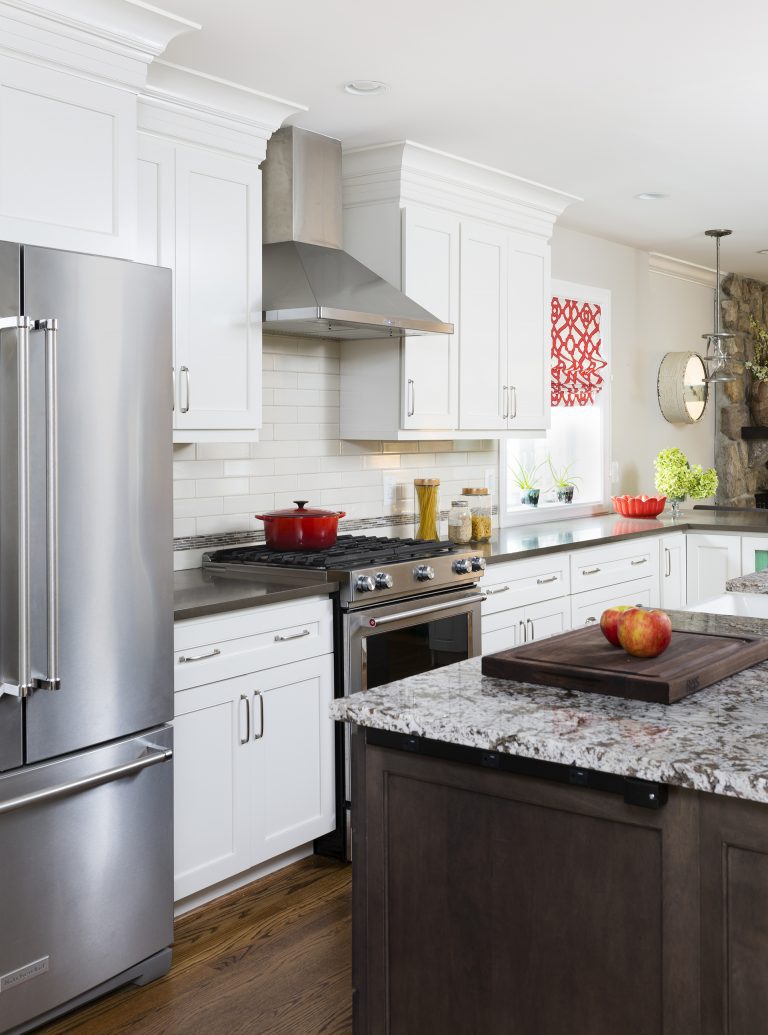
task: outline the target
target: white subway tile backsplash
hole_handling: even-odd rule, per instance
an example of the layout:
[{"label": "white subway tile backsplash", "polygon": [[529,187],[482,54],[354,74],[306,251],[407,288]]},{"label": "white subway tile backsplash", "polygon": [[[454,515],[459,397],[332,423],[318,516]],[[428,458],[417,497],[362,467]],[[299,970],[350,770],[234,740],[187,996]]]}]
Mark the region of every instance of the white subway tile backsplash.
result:
[{"label": "white subway tile backsplash", "polygon": [[182,444],[176,443],[173,447],[173,461],[179,461],[192,460],[196,459],[196,447],[194,443]]},{"label": "white subway tile backsplash", "polygon": [[174,479],[173,488],[173,495],[174,499],[181,499],[195,496],[195,484],[194,480],[188,479],[180,479]]},{"label": "white subway tile backsplash", "polygon": [[226,515],[208,518],[197,518],[197,535],[207,535],[228,532],[248,531],[250,527],[250,514],[245,513],[236,515]]},{"label": "white subway tile backsplash", "polygon": [[224,477],[247,476],[261,476],[274,474],[276,462],[274,459],[247,459],[249,460],[230,461],[224,463]]},{"label": "white subway tile backsplash", "polygon": [[287,440],[288,441],[310,441],[318,438],[318,431],[319,429],[317,424],[297,423],[281,423],[273,426],[275,441]]},{"label": "white subway tile backsplash", "polygon": [[248,477],[234,478],[223,478],[201,479],[196,482],[197,495],[205,497],[216,496],[246,495],[249,491],[249,481]]},{"label": "white subway tile backsplash", "polygon": [[196,447],[198,460],[227,460],[247,458],[249,454],[249,443],[198,443]]},{"label": "white subway tile backsplash", "polygon": [[196,520],[193,518],[174,518],[173,527],[173,531],[174,537],[182,537],[191,536],[196,534]]},{"label": "white subway tile backsplash", "polygon": [[204,461],[192,460],[194,461],[173,462],[173,473],[174,479],[195,479],[209,477],[219,477],[223,475],[223,462],[219,461]]},{"label": "white subway tile backsplash", "polygon": [[295,372],[291,372],[268,370],[263,371],[263,385],[265,389],[296,389],[298,386],[298,379],[307,375],[300,375]]},{"label": "white subway tile backsplash", "polygon": [[249,514],[260,513],[274,509],[274,493],[263,493],[259,494],[233,496],[223,500],[223,513],[230,514],[248,512]]},{"label": "white subway tile backsplash", "polygon": [[174,504],[174,518],[190,518],[205,517],[223,513],[225,500],[221,497],[203,498],[196,498],[179,500]]},{"label": "white subway tile backsplash", "polygon": [[281,423],[294,425],[298,420],[300,410],[295,406],[273,405],[275,406],[264,406],[263,411],[263,420],[265,424],[276,424]]},{"label": "white subway tile backsplash", "polygon": [[294,474],[288,474],[284,475],[276,475],[253,477],[250,478],[250,493],[261,493],[283,491],[291,491],[295,490],[298,484],[298,475]]}]

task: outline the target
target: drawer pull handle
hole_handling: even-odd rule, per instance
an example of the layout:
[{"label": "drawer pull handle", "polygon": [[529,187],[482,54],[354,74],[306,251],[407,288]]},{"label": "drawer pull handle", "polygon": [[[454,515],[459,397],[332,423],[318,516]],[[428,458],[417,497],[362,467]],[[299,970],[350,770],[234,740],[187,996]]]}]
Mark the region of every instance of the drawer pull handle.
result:
[{"label": "drawer pull handle", "polygon": [[303,629],[302,631],[286,635],[280,634],[276,634],[274,638],[274,642],[283,642],[300,638],[310,635],[310,629]]},{"label": "drawer pull handle", "polygon": [[596,567],[591,569],[582,569],[582,575],[592,575],[600,572],[601,571],[600,567]]},{"label": "drawer pull handle", "polygon": [[491,595],[504,592],[509,591],[510,587],[509,585],[505,585],[496,589],[489,589],[486,591],[486,595]]},{"label": "drawer pull handle", "polygon": [[178,660],[179,663],[188,663],[211,658],[220,655],[221,651],[216,647],[209,652],[198,655],[194,655],[180,656]]},{"label": "drawer pull handle", "polygon": [[595,616],[590,616],[585,619],[585,620],[584,624],[587,625],[592,624],[596,624],[597,620]]},{"label": "drawer pull handle", "polygon": [[671,577],[671,552],[669,548],[664,548],[665,556],[665,577]]},{"label": "drawer pull handle", "polygon": [[639,558],[641,559],[633,560],[630,562],[632,566],[635,566],[647,563],[647,558]]},{"label": "drawer pull handle", "polygon": [[558,580],[558,576],[553,574],[552,576],[541,578],[537,578],[537,584],[540,585],[550,583]]}]

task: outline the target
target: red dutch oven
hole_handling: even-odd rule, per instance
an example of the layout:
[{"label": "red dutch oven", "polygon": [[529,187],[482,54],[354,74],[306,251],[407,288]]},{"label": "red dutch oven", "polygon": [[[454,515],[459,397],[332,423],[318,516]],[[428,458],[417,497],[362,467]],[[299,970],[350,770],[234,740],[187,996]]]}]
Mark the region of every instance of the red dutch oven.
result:
[{"label": "red dutch oven", "polygon": [[296,509],[286,509],[255,516],[264,522],[267,547],[280,551],[303,550],[319,550],[332,547],[336,543],[339,519],[345,516],[345,512],[306,508],[307,501],[294,501],[297,505]]}]

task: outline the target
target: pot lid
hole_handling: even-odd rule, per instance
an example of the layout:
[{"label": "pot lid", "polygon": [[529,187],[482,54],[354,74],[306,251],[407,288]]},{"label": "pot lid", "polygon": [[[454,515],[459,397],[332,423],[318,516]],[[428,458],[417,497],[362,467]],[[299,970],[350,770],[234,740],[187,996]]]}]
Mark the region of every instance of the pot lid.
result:
[{"label": "pot lid", "polygon": [[338,518],[344,515],[342,512],[306,507],[307,501],[293,501],[297,504],[295,509],[285,509],[269,512],[263,515],[255,515],[258,519],[263,520],[266,518],[324,518],[329,517]]}]

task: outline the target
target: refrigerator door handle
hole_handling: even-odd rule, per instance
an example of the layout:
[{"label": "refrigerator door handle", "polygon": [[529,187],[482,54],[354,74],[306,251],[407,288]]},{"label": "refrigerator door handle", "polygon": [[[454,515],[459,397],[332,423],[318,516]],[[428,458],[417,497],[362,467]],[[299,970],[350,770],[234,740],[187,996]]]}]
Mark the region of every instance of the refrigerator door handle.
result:
[{"label": "refrigerator door handle", "polygon": [[171,749],[150,751],[137,759],[112,768],[54,786],[25,794],[0,802],[0,815],[12,811],[42,803],[46,803],[70,794],[86,790],[133,774],[147,767],[170,760],[174,754]]},{"label": "refrigerator door handle", "polygon": [[59,519],[58,476],[58,380],[57,371],[58,349],[58,322],[54,317],[35,321],[35,329],[44,331],[45,355],[45,385],[46,463],[46,550],[47,650],[47,676],[36,680],[35,685],[41,689],[60,690],[59,663]]},{"label": "refrigerator door handle", "polygon": [[17,376],[18,460],[17,464],[18,530],[18,684],[0,682],[0,696],[7,694],[21,698],[27,697],[32,689],[30,631],[31,614],[30,601],[30,531],[29,522],[30,500],[29,467],[29,333],[33,323],[27,316],[15,316],[0,319],[0,330],[15,330],[17,334],[18,367]]}]

